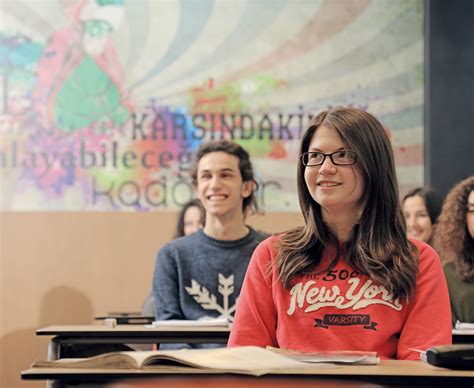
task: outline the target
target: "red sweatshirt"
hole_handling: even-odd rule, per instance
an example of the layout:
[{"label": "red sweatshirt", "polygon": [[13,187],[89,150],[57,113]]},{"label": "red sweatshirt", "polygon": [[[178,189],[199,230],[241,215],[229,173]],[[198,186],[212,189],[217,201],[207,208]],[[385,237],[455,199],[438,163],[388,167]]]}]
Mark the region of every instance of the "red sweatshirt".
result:
[{"label": "red sweatshirt", "polygon": [[[289,289],[284,289],[275,270],[269,273],[268,265],[276,259],[275,236],[261,243],[255,250],[248,268],[240,296],[228,346],[250,345],[279,347],[304,351],[357,350],[376,351],[382,359],[408,359],[419,360],[419,353],[410,349],[425,350],[432,346],[452,344],[450,301],[445,278],[437,253],[427,244],[413,240],[419,250],[420,255],[415,294],[407,301],[395,299],[385,287],[352,269],[342,259],[332,270],[319,274],[314,273],[295,277]],[[322,265],[330,253],[326,250]]]}]

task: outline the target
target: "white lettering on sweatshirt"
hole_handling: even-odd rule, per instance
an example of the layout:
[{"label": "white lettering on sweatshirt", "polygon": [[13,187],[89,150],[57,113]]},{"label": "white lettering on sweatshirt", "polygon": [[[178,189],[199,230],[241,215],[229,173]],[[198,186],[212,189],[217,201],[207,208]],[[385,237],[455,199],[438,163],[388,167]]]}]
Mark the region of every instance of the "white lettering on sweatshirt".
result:
[{"label": "white lettering on sweatshirt", "polygon": [[301,282],[294,285],[290,291],[291,298],[289,307],[287,311],[287,315],[293,315],[297,308],[304,309],[304,312],[310,312],[318,310],[324,307],[335,307],[339,309],[346,309],[351,308],[355,311],[374,304],[378,304],[385,305],[397,311],[401,310],[402,306],[398,299],[393,300],[393,295],[382,285],[372,285],[373,281],[369,279],[359,287],[360,283],[360,278],[352,278],[347,281],[351,285],[343,296],[338,285],[328,286],[316,287],[316,281],[312,280],[305,283]]}]

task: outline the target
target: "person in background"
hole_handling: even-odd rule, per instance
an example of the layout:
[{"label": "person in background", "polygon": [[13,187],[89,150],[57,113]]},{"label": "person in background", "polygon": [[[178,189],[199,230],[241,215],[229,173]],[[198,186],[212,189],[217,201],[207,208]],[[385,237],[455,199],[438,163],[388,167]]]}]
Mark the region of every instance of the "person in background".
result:
[{"label": "person in background", "polygon": [[195,232],[200,229],[204,226],[205,216],[205,211],[199,199],[193,199],[184,204],[182,207],[178,217],[178,221],[174,238],[183,237]]},{"label": "person in background", "polygon": [[360,109],[339,107],[321,112],[312,120],[300,143],[300,155],[297,174],[297,186],[300,205],[305,222],[303,226],[267,239],[256,248],[246,274],[228,346],[270,346],[309,352],[350,350],[375,351],[382,359],[421,359],[416,349],[423,351],[435,345],[446,345],[451,343],[450,305],[446,282],[438,255],[429,245],[417,240],[408,240],[399,199],[393,153],[389,139],[382,125],[375,117]]},{"label": "person in background", "polygon": [[445,275],[447,280],[451,304],[452,320],[453,326],[457,321],[474,323],[474,175],[455,185],[446,197],[434,234],[434,246],[442,259]]},{"label": "person in background", "polygon": [[[206,142],[200,146],[196,154],[196,162],[192,175],[193,185],[206,213],[205,223],[203,228],[192,234],[169,242],[158,252],[153,280],[153,293],[155,300],[156,311],[155,318],[159,320],[196,320],[204,318],[225,318],[232,322],[236,307],[236,303],[250,258],[255,248],[266,236],[257,232],[245,223],[246,216],[249,212],[258,211],[255,196],[256,185],[252,166],[248,153],[236,143],[226,140]],[[183,343],[176,346],[164,344],[159,347],[184,347]]]},{"label": "person in background", "polygon": [[431,243],[433,232],[433,228],[441,211],[442,199],[440,195],[430,187],[423,187],[413,189],[406,194],[402,201],[402,208],[406,223],[408,237],[417,239],[425,242],[431,245]]},{"label": "person in background", "polygon": [[[205,215],[205,211],[199,199],[192,199],[184,204],[181,209],[178,216],[178,220],[174,237],[175,238],[186,236],[195,232],[204,226]],[[156,312],[155,309],[155,302],[152,291],[143,304],[141,314],[147,317],[154,317]]]}]

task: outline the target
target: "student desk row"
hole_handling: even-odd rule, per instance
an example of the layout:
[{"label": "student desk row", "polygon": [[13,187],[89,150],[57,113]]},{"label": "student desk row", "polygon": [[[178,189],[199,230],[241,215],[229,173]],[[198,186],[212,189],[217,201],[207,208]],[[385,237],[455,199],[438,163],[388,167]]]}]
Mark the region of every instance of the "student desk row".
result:
[{"label": "student desk row", "polygon": [[153,328],[143,325],[129,325],[127,324],[114,327],[107,327],[103,325],[81,325],[59,326],[51,326],[37,330],[36,334],[42,336],[53,336],[49,343],[48,350],[48,360],[55,360],[61,358],[61,346],[71,344],[150,344],[173,343],[215,343],[226,344],[231,330],[227,327],[211,327],[207,326],[191,327],[165,327]]},{"label": "student desk row", "polygon": [[[211,387],[251,387],[255,386],[302,387],[362,387],[366,388],[412,386],[438,387],[443,386],[472,387],[474,380],[474,371],[461,371],[438,368],[420,361],[382,360],[379,365],[346,365],[335,368],[326,368],[316,367],[304,374],[288,375],[271,374],[259,377],[231,374],[216,370],[208,371],[188,369],[180,373],[175,370],[114,370],[74,369],[32,368],[22,372],[22,380],[52,380],[51,386],[55,388],[84,384],[82,386],[107,386],[124,388],[133,387],[192,387],[196,386]],[[134,382],[126,383],[126,379],[134,378]]]},{"label": "student desk row", "polygon": [[[48,351],[48,360],[53,360],[61,358],[61,346],[68,344],[149,344],[172,343],[219,343],[226,344],[230,331],[229,327],[168,327],[150,328],[143,325],[118,325],[113,328],[107,327],[103,325],[72,325],[70,326],[51,326],[37,330],[37,335],[46,336],[53,336],[49,344]],[[474,330],[453,330],[453,343],[474,343]]]}]

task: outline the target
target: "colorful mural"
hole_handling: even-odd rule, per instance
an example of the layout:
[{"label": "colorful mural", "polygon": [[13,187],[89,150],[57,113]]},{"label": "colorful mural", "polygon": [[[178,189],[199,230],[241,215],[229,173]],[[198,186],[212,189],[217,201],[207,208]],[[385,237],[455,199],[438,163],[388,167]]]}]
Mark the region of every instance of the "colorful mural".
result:
[{"label": "colorful mural", "polygon": [[402,191],[423,183],[423,0],[417,0],[175,0],[1,0],[0,51],[1,98],[0,149],[1,209],[8,211],[150,211],[176,208],[193,196],[189,175],[193,152],[203,141],[231,137],[251,153],[260,186],[258,196],[264,210],[298,211],[295,179],[299,139],[309,120],[321,110],[334,105],[358,106],[375,114],[389,131],[393,142]]}]

